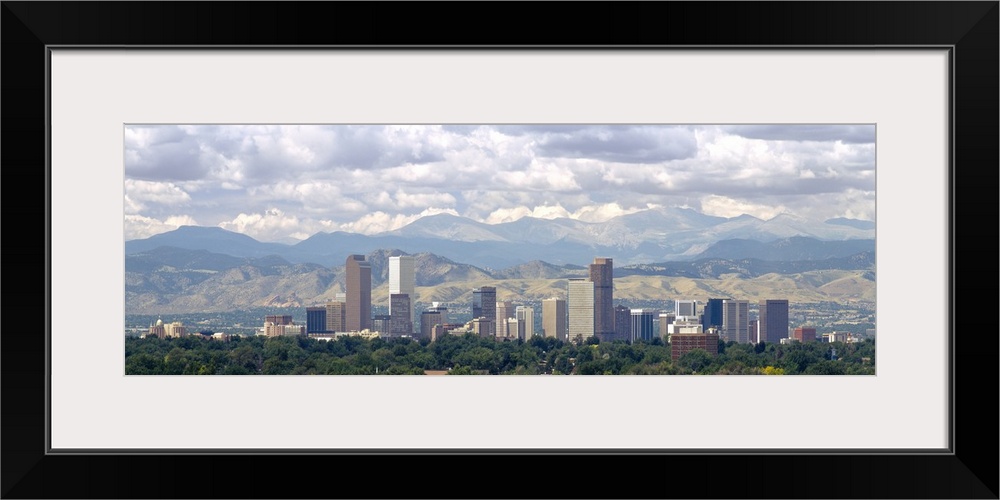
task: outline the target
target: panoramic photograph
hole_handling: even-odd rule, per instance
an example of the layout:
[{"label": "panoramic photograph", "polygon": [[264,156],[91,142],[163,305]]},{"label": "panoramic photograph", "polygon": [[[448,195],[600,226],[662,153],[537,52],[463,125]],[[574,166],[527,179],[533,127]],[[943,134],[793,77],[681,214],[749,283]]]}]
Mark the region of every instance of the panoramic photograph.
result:
[{"label": "panoramic photograph", "polygon": [[136,124],[124,126],[124,374],[138,375],[876,375],[876,129],[874,124],[553,124],[277,125]]}]

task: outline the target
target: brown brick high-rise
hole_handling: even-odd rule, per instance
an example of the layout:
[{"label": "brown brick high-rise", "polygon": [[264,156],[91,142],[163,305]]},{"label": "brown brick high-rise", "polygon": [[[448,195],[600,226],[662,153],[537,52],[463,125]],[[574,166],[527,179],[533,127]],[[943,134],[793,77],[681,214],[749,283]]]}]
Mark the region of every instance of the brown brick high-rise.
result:
[{"label": "brown brick high-rise", "polygon": [[615,329],[615,319],[613,301],[613,260],[609,258],[595,258],[594,263],[589,266],[590,281],[594,282],[594,333],[602,340],[607,340],[614,337]]},{"label": "brown brick high-rise", "polygon": [[371,328],[371,268],[364,255],[352,255],[347,258],[346,265],[346,327],[347,331],[359,331]]}]

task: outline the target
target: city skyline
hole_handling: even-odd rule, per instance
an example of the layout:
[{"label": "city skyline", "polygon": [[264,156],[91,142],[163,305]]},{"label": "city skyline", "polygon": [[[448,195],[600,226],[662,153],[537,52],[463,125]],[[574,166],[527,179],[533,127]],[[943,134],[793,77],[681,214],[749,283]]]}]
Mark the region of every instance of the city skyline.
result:
[{"label": "city skyline", "polygon": [[185,225],[217,226],[265,241],[295,242],[318,232],[346,231],[370,235],[391,230],[428,215],[447,213],[490,224],[513,221],[523,217],[551,218],[564,217],[593,223],[655,207],[683,207],[726,218],[746,214],[765,219],[785,213],[816,220],[840,217],[874,220],[875,125],[355,125],[130,125],[125,127],[125,239],[143,238]]}]

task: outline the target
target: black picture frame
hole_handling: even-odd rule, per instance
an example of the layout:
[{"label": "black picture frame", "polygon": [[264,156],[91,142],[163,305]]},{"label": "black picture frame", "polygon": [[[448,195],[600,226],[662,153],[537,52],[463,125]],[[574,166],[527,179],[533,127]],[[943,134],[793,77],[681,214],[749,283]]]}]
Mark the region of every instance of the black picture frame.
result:
[{"label": "black picture frame", "polygon": [[[836,46],[857,48],[951,46],[953,136],[950,216],[951,310],[975,311],[973,303],[994,297],[992,258],[997,240],[993,223],[971,224],[996,213],[998,156],[998,2],[674,2],[556,4],[551,11],[534,4],[441,3],[320,3],[320,2],[2,2],[3,147],[0,155],[7,179],[7,243],[2,247],[9,268],[43,270],[35,280],[20,278],[8,292],[33,285],[31,291],[5,294],[5,309],[36,324],[48,314],[47,46]],[[180,454],[51,455],[46,453],[46,334],[16,325],[2,336],[2,494],[4,498],[301,498],[315,496],[317,481],[321,497],[998,498],[995,306],[983,306],[986,313],[952,315],[952,454],[426,455],[370,454],[334,457],[318,455]],[[483,491],[464,491],[449,481],[460,474],[483,479]],[[516,479],[514,471],[537,471],[544,485],[540,489]],[[963,227],[966,252],[959,252],[956,228]],[[986,262],[969,242],[985,248]]]}]

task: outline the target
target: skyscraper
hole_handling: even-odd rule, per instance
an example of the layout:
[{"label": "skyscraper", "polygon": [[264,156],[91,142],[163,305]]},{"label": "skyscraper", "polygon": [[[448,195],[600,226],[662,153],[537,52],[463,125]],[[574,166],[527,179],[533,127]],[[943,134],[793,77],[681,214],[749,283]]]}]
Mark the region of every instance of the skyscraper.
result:
[{"label": "skyscraper", "polygon": [[516,339],[520,337],[520,326],[519,321],[514,317],[503,319],[498,321],[497,329],[497,337],[502,337],[508,339]]},{"label": "skyscraper", "polygon": [[374,315],[371,322],[370,330],[382,334],[389,335],[391,328],[391,315]]},{"label": "skyscraper", "polygon": [[413,331],[413,324],[410,319],[411,315],[410,295],[398,293],[396,294],[390,294],[390,318],[389,335],[396,337],[406,335],[412,335]]},{"label": "skyscraper", "polygon": [[713,327],[717,328],[721,328],[722,324],[722,307],[723,299],[717,298],[709,298],[704,309],[702,323],[704,331],[708,331],[708,329]]},{"label": "skyscraper", "polygon": [[594,285],[594,332],[603,340],[613,338],[615,331],[615,321],[613,305],[613,260],[609,258],[595,258],[593,263],[589,267],[590,280]]},{"label": "skyscraper", "polygon": [[306,307],[307,317],[307,333],[319,333],[327,331],[327,310],[325,306],[318,306],[314,307]]},{"label": "skyscraper", "polygon": [[[415,322],[415,307],[416,303],[415,286],[415,261],[413,256],[394,256],[389,258],[389,294],[406,294],[410,299],[410,320],[411,324]],[[390,315],[392,315],[392,305],[390,300]]]},{"label": "skyscraper", "polygon": [[662,312],[658,315],[659,329],[659,334],[661,338],[665,342],[669,342],[669,336],[670,332],[669,328],[673,323],[676,317],[675,313],[670,313]]},{"label": "skyscraper", "polygon": [[[473,289],[473,319],[482,318],[490,319],[492,327],[495,327],[497,318],[496,313],[496,291],[495,287],[485,286],[477,289]],[[494,330],[490,335],[496,334]]]},{"label": "skyscraper", "polygon": [[342,332],[347,331],[346,324],[346,302],[337,300],[338,301],[328,301],[326,305],[326,330],[330,332]]},{"label": "skyscraper", "polygon": [[594,319],[595,315],[594,288],[594,282],[583,278],[570,278],[568,282],[568,310],[569,314],[568,329],[569,340],[580,343],[584,342],[595,334]]},{"label": "skyscraper", "polygon": [[502,324],[503,320],[515,317],[515,310],[513,305],[511,301],[497,301],[496,304],[496,312],[497,324]]},{"label": "skyscraper", "polygon": [[352,255],[347,258],[346,265],[346,331],[359,331],[371,328],[371,266],[365,259],[365,255]]},{"label": "skyscraper", "polygon": [[[631,341],[631,313],[629,308],[623,305],[619,305],[614,307],[615,327],[615,332],[614,339]],[[606,339],[600,339],[603,341]]]},{"label": "skyscraper", "polygon": [[440,306],[438,302],[433,302],[432,307],[424,311],[421,316],[421,338],[433,339],[432,331],[435,325],[448,323],[447,312],[447,308]]},{"label": "skyscraper", "polygon": [[762,342],[775,343],[780,342],[780,339],[788,337],[788,330],[789,300],[761,300],[759,303],[759,337]]},{"label": "skyscraper", "polygon": [[749,302],[746,300],[741,300],[723,299],[723,305],[722,338],[727,342],[732,341],[743,343],[749,342]]},{"label": "skyscraper", "polygon": [[515,310],[515,316],[518,321],[519,329],[519,338],[529,341],[534,334],[534,311],[532,307],[524,306],[517,306]]},{"label": "skyscraper", "polygon": [[649,309],[631,309],[631,341],[644,340],[642,341],[651,342],[655,336],[654,329],[654,319],[656,311]]},{"label": "skyscraper", "polygon": [[550,298],[542,301],[542,324],[545,336],[554,338],[565,341],[567,338],[568,325],[567,327],[567,305],[565,300],[556,298]]},{"label": "skyscraper", "polygon": [[677,318],[683,317],[689,319],[697,317],[697,300],[675,300],[675,314]]}]

